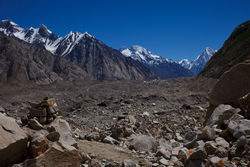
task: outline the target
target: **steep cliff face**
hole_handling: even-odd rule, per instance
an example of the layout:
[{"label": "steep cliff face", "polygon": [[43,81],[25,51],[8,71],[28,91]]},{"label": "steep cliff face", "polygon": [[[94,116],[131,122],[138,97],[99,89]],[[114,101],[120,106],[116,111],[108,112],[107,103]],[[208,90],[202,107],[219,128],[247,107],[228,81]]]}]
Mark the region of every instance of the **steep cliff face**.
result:
[{"label": "steep cliff face", "polygon": [[230,36],[225,42],[222,48],[212,56],[202,71],[199,75],[200,76],[210,77],[215,78],[219,78],[225,71],[229,70],[232,66],[250,59],[250,21],[248,21],[240,25],[234,30]]},{"label": "steep cliff face", "polygon": [[0,81],[16,80],[22,82],[29,81],[33,81],[40,84],[46,84],[54,82],[56,80],[64,80],[87,79],[91,79],[87,73],[83,70],[67,60],[59,56],[55,56],[43,48],[32,44],[27,43],[13,37],[9,37],[0,32]]}]

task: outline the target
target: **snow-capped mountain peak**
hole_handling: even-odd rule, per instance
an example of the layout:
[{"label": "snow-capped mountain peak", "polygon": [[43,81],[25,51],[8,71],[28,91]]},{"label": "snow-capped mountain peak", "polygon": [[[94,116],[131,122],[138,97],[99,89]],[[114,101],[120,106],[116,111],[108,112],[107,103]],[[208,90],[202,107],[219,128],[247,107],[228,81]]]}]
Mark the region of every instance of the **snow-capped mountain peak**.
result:
[{"label": "snow-capped mountain peak", "polygon": [[3,20],[1,21],[7,24],[10,24],[14,26],[19,26],[17,24],[10,20],[6,19],[7,20]]},{"label": "snow-capped mountain peak", "polygon": [[53,33],[43,24],[39,27],[39,34],[42,36],[48,36]]},{"label": "snow-capped mountain peak", "polygon": [[216,50],[211,49],[210,47],[206,47],[203,52],[199,55],[198,55],[196,59],[190,62],[189,60],[185,59],[182,60],[178,62],[179,64],[195,73],[196,74],[197,74],[202,70],[205,65],[209,60],[212,56],[213,55],[215,54]]},{"label": "snow-capped mountain peak", "polygon": [[24,29],[20,27],[20,26],[13,22],[9,20],[4,20],[0,22],[0,31],[7,35],[11,35],[17,33],[21,31],[24,31]]},{"label": "snow-capped mountain peak", "polygon": [[25,29],[21,27],[17,24],[9,20],[4,20],[0,22],[0,31],[9,36],[13,36],[25,41],[29,43],[32,43],[37,44],[43,46],[49,51],[54,54],[58,53],[57,52],[57,49],[60,48],[60,52],[59,50],[60,55],[64,56],[71,52],[73,48],[77,45],[82,38],[89,38],[94,39],[94,36],[91,35],[87,32],[83,33],[83,34],[79,32],[72,32],[72,31],[64,37],[61,37],[57,36],[51,31],[43,24],[38,28],[36,28],[30,27],[29,29]]},{"label": "snow-capped mountain peak", "polygon": [[131,58],[139,61],[143,63],[150,64],[158,64],[163,62],[166,61],[165,59],[160,56],[154,54],[141,46],[137,45],[132,45],[130,48],[124,47],[120,49],[120,51],[123,55],[127,57],[131,57]]},{"label": "snow-capped mountain peak", "polygon": [[184,67],[185,68],[190,69],[191,65],[191,62],[187,59],[183,59],[177,62],[177,63]]},{"label": "snow-capped mountain peak", "polygon": [[147,67],[153,71],[153,72],[161,78],[166,79],[164,78],[183,77],[188,77],[193,76],[193,73],[189,70],[181,66],[181,65],[170,59],[164,58],[155,54],[154,54],[150,51],[138,45],[134,45],[130,47],[122,47],[120,50],[120,51],[124,56],[129,57],[142,63]]},{"label": "snow-capped mountain peak", "polygon": [[86,35],[79,32],[73,32],[71,31],[68,35],[67,34],[61,42],[61,45],[63,45],[67,48],[62,52],[61,56],[64,56],[71,52],[75,45],[77,45],[81,39]]},{"label": "snow-capped mountain peak", "polygon": [[85,37],[94,38],[95,38],[95,37],[87,32],[83,32],[85,33],[83,34]]}]

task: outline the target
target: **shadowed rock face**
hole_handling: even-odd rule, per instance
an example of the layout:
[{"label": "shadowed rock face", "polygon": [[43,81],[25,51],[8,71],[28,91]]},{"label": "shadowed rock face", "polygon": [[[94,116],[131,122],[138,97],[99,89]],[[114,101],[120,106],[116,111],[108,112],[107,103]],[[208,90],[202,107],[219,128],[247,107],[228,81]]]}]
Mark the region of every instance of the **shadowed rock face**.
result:
[{"label": "shadowed rock face", "polygon": [[250,21],[247,21],[236,28],[231,35],[225,42],[222,48],[217,52],[213,55],[202,71],[199,75],[200,76],[210,77],[215,78],[219,78],[224,72],[228,70],[232,67],[237,64],[245,61],[249,59],[250,59]]},{"label": "shadowed rock face", "polygon": [[162,79],[170,78],[187,77],[192,77],[194,75],[190,70],[186,69],[180,65],[176,63],[170,63],[166,62],[155,65],[145,65]]},{"label": "shadowed rock face", "polygon": [[[145,80],[152,79],[156,78],[155,74],[152,72],[142,64],[130,58],[124,56],[117,50],[111,48],[104,44],[100,41],[93,38],[89,36],[85,35],[69,54],[66,55],[65,58],[71,61],[79,66],[88,72],[93,77],[98,80],[110,79],[114,79],[141,80]],[[60,48],[58,48],[57,53],[60,54]]]},{"label": "shadowed rock face", "polygon": [[239,101],[238,103],[239,98],[245,95],[250,92],[250,75],[249,77],[250,71],[250,63],[240,63],[235,66],[228,71],[223,74],[220,79],[216,84],[213,89],[209,94],[210,105],[211,104],[212,104],[216,106],[220,104],[229,104],[235,107],[239,107]]},{"label": "shadowed rock face", "polygon": [[226,72],[221,76],[219,80],[209,94],[209,103],[210,105],[207,112],[206,119],[207,120],[211,115],[215,108],[220,104],[229,104],[233,106],[234,107],[240,107],[239,100],[239,98],[245,95],[250,92],[250,86],[249,88],[250,82],[250,75],[249,77],[250,71],[250,63],[239,63]]},{"label": "shadowed rock face", "polygon": [[21,82],[28,81],[33,81],[40,84],[46,84],[51,83],[56,80],[65,80],[86,79],[90,78],[85,71],[63,58],[59,56],[55,56],[50,53],[43,48],[25,42],[17,39],[13,37],[9,37],[1,33],[0,34],[0,81],[16,80]]}]

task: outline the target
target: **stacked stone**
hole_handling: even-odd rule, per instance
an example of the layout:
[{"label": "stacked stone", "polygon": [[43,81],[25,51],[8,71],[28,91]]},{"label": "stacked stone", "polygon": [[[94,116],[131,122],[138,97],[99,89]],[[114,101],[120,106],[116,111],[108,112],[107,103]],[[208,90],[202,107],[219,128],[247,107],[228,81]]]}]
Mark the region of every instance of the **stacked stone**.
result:
[{"label": "stacked stone", "polygon": [[28,118],[31,119],[36,117],[38,119],[39,123],[44,124],[52,122],[56,117],[58,114],[57,104],[56,104],[52,98],[50,98],[46,97],[41,103],[37,104],[32,104],[32,106],[33,107],[29,108],[29,112],[30,110]]}]

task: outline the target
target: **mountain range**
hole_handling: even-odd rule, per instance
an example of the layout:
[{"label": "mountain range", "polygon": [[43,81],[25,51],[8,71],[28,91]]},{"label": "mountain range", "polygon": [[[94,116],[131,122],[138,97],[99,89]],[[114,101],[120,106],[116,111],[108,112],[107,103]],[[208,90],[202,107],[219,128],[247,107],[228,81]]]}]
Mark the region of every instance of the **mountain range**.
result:
[{"label": "mountain range", "polygon": [[191,61],[184,59],[180,61],[176,61],[159,56],[154,54],[150,51],[138,45],[134,45],[130,47],[123,47],[119,50],[124,56],[129,57],[142,63],[150,69],[161,78],[167,78],[184,77],[188,77],[196,75],[201,71],[206,63],[216,51],[208,47],[205,48],[205,49],[195,60]]},{"label": "mountain range", "polygon": [[48,51],[54,55],[60,56],[72,62],[76,65],[80,67],[89,75],[94,79],[101,80],[108,79],[112,79],[144,80],[157,78],[155,74],[139,62],[127,57],[123,56],[119,51],[107,46],[102,42],[86,32],[82,34],[83,33],[77,32],[71,32],[64,37],[60,37],[48,30],[46,26],[42,25],[38,28],[33,28],[25,29],[21,27],[15,23],[9,20],[4,20],[0,22],[0,32],[3,32],[5,35],[18,38],[26,42],[39,46]]},{"label": "mountain range", "polygon": [[[8,36],[17,38],[28,43],[38,46],[42,49],[47,50],[46,54],[48,54],[61,57],[64,62],[66,60],[71,62],[82,69],[85,77],[100,80],[118,80],[122,79],[131,80],[142,80],[155,79],[158,77],[162,79],[168,78],[185,77],[190,77],[199,74],[207,62],[216,51],[208,47],[194,60],[190,61],[186,59],[180,61],[176,61],[159,56],[144,48],[138,45],[134,45],[130,47],[124,47],[119,50],[114,49],[104,44],[104,43],[88,33],[72,32],[63,37],[57,36],[44,25],[43,24],[38,28],[32,28],[26,29],[21,27],[12,21],[8,20],[4,20],[0,22],[0,32]],[[43,62],[45,66],[51,62]],[[21,48],[22,43],[17,46]],[[84,79],[84,76],[79,78]],[[39,78],[37,75],[35,78]]]},{"label": "mountain range", "polygon": [[189,70],[183,67],[174,61],[169,59],[164,59],[163,57],[156,55],[144,48],[138,45],[134,45],[129,48],[125,47],[121,48],[120,51],[124,56],[129,57],[142,63],[151,70],[158,76],[162,79],[169,78],[184,77],[188,77],[193,76],[193,73]]},{"label": "mountain range", "polygon": [[58,55],[54,55],[49,52],[41,47],[26,42],[18,39],[14,37],[10,37],[0,32],[0,81],[4,82],[7,81],[16,81],[22,83],[28,81],[33,81],[38,84],[48,84],[58,80],[70,80],[68,81],[79,80],[92,79],[92,77],[87,74],[86,71],[75,65],[71,62]]}]

